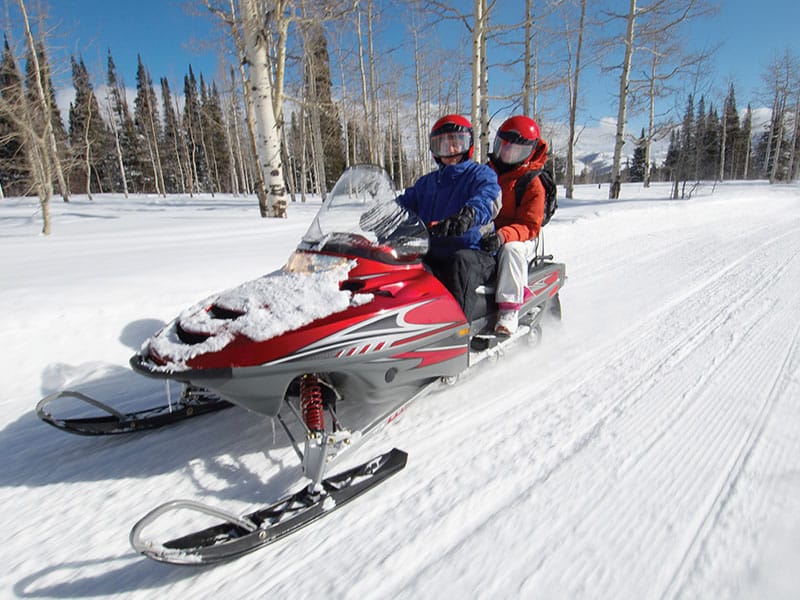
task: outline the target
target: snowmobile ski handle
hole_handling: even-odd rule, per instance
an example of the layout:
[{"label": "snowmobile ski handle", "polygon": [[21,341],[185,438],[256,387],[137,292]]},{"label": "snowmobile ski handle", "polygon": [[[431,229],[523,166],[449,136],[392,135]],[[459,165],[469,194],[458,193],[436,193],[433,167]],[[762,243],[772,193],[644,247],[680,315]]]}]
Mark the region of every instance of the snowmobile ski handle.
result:
[{"label": "snowmobile ski handle", "polygon": [[166,513],[183,509],[191,510],[221,519],[228,523],[236,525],[251,533],[258,529],[257,525],[245,517],[239,517],[233,514],[206,504],[191,500],[174,500],[158,506],[150,511],[135,524],[130,533],[129,538],[132,547],[139,553],[168,550],[155,542],[143,540],[141,534],[144,528]]}]

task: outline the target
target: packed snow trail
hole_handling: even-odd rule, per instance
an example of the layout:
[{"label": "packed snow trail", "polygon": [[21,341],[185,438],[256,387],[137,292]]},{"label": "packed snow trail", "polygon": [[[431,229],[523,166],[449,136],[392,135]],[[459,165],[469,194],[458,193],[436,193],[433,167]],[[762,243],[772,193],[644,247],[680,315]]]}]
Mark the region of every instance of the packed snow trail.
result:
[{"label": "packed snow trail", "polygon": [[[796,598],[800,592],[796,568],[800,555],[800,369],[800,203],[798,186],[726,185],[686,202],[658,200],[664,189],[639,190],[640,198],[610,203],[579,186],[576,201],[565,201],[546,231],[547,250],[566,263],[568,279],[562,293],[563,323],[545,323],[541,348],[520,347],[494,364],[481,364],[455,385],[417,401],[403,417],[358,448],[349,465],[395,446],[409,452],[408,467],[384,485],[289,540],[211,570],[169,568],[138,557],[126,546],[129,527],[149,508],[168,499],[186,497],[240,509],[274,499],[295,486],[295,457],[280,434],[274,440],[270,423],[237,409],[123,442],[75,439],[31,419],[38,379],[58,362],[49,341],[66,353],[62,370],[90,371],[81,361],[126,355],[127,350],[103,345],[107,326],[66,313],[62,330],[27,316],[28,338],[9,320],[1,324],[21,346],[20,371],[12,382],[0,446],[13,459],[0,477],[0,498],[15,514],[0,559],[9,567],[0,577],[0,588],[17,597],[95,596],[142,599],[154,596],[251,597],[431,598],[450,593],[472,598]],[[164,300],[147,297],[145,310],[126,300],[147,276],[147,269],[129,264],[128,288],[114,293],[87,271],[83,295],[118,303],[114,319],[169,318],[199,297],[259,273],[244,273],[250,249],[218,236],[219,259],[179,265],[192,290],[169,280],[169,265],[158,264],[153,275]],[[21,257],[15,268],[41,274],[44,291],[48,267],[15,248],[1,248]],[[206,224],[183,218],[184,238],[201,245]],[[106,382],[124,381],[142,391],[148,386],[111,365]],[[283,245],[267,258],[263,273],[280,264],[291,245],[282,233]],[[152,233],[146,237],[153,254],[167,257],[167,241]],[[70,262],[52,264],[58,284],[67,285]],[[11,290],[17,302],[36,304],[21,285]],[[124,252],[109,255],[110,272],[120,273]],[[96,340],[97,348],[75,347],[77,337]],[[237,273],[226,269],[225,255],[235,253]],[[136,231],[115,244],[131,248]],[[225,282],[208,282],[216,271],[224,272]],[[36,531],[48,531],[45,545]]]}]

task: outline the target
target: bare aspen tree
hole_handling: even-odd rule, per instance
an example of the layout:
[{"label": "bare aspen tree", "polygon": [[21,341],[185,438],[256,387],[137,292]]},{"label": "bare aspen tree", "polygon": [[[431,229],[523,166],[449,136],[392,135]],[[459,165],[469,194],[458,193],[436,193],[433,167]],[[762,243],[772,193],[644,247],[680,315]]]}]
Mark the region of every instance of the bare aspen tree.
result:
[{"label": "bare aspen tree", "polygon": [[156,186],[156,192],[166,198],[166,188],[164,180],[162,161],[160,155],[158,130],[156,120],[158,110],[152,90],[152,81],[149,70],[145,69],[146,83],[144,96],[146,108],[146,117],[147,121],[146,125],[148,133],[146,139],[153,164],[154,172],[154,178]]},{"label": "bare aspen tree", "polygon": [[86,176],[85,186],[88,199],[93,201],[93,197],[91,191],[91,176],[93,169],[91,162],[91,147],[92,141],[90,138],[90,128],[93,115],[92,114],[92,102],[87,102],[86,110],[87,110],[86,120],[83,133],[84,155],[84,165]]},{"label": "bare aspen tree", "polygon": [[[650,67],[650,78],[648,94],[649,99],[648,118],[648,126],[645,146],[644,171],[644,187],[650,187],[651,169],[651,150],[652,144],[655,134],[655,111],[656,89],[657,69],[659,54],[660,56],[658,45],[656,45],[652,51]],[[724,147],[722,154],[724,158]]]},{"label": "bare aspen tree", "polygon": [[120,137],[119,128],[116,121],[113,109],[111,106],[111,100],[109,94],[106,97],[106,108],[107,118],[114,141],[117,164],[120,173],[120,177],[123,185],[123,193],[125,198],[128,198],[128,188],[127,179],[120,141]]},{"label": "bare aspen tree", "polygon": [[[487,93],[483,80],[483,72],[484,56],[486,49],[486,0],[474,0],[473,7],[472,44],[472,82],[470,119],[474,129],[477,124],[482,124],[482,118],[483,96]],[[484,132],[482,126],[478,131],[478,135],[474,158],[475,162],[484,162],[484,140],[488,148],[488,131]]]},{"label": "bare aspen tree", "polygon": [[799,67],[797,58],[788,49],[771,61],[764,76],[765,88],[772,92],[772,111],[764,160],[764,171],[771,184],[777,181],[790,179],[793,175],[784,155],[791,152],[784,150],[784,146],[787,142],[786,133],[790,126],[790,111],[789,107],[793,94],[797,92]]},{"label": "bare aspen tree", "polygon": [[48,170],[52,169],[57,179],[62,197],[65,202],[69,202],[69,192],[59,156],[57,142],[50,118],[51,110],[49,95],[45,89],[45,82],[40,64],[36,45],[30,24],[24,0],[17,0],[22,15],[25,35],[33,65],[33,82],[38,102],[38,108],[43,117],[44,135],[47,147],[41,158],[49,164]]},{"label": "bare aspen tree", "polygon": [[376,138],[375,150],[378,165],[384,166],[384,156],[382,138],[378,133],[379,125],[377,96],[378,90],[377,69],[375,65],[376,60],[374,48],[374,20],[375,16],[373,0],[367,0],[367,40],[369,73],[370,111],[371,120],[370,127],[372,133]]},{"label": "bare aspen tree", "polygon": [[355,161],[355,148],[352,148],[353,151],[351,156],[350,139],[350,117],[348,107],[348,99],[347,86],[345,74],[345,61],[343,56],[341,46],[337,49],[340,83],[340,92],[342,100],[342,120],[344,124],[343,137],[344,135],[344,148],[345,168],[349,168]]},{"label": "bare aspen tree", "polygon": [[714,49],[704,50],[688,50],[690,44],[685,40],[681,30],[690,20],[713,13],[716,7],[707,0],[662,0],[654,3],[642,10],[643,19],[640,31],[637,35],[638,47],[645,56],[649,54],[649,62],[647,74],[642,81],[632,77],[630,83],[631,92],[634,97],[644,94],[648,108],[648,122],[645,140],[645,161],[644,186],[649,188],[652,145],[664,132],[659,130],[655,121],[656,115],[656,102],[670,91],[670,82],[704,67]]},{"label": "bare aspen tree", "polygon": [[[483,154],[488,148],[489,137],[488,124],[489,119],[488,108],[488,69],[487,44],[489,24],[489,17],[496,0],[489,2],[485,0],[473,0],[473,13],[463,13],[453,6],[434,0],[425,0],[419,4],[443,19],[456,19],[463,23],[470,35],[470,53],[469,60],[471,72],[470,103],[470,118],[475,136],[475,152],[473,158],[477,163],[486,159]],[[460,106],[460,86],[456,85],[453,91],[456,98],[451,98],[449,93],[443,93],[440,86],[447,82],[439,80],[440,90],[436,97],[439,98],[440,113],[457,112]]]},{"label": "bare aspen tree", "polygon": [[574,170],[574,164],[575,160],[574,151],[576,136],[577,105],[579,96],[579,84],[582,66],[581,61],[581,55],[583,46],[586,9],[586,0],[580,0],[580,13],[577,30],[577,39],[573,62],[571,44],[567,43],[569,59],[568,71],[571,75],[568,80],[569,106],[569,127],[567,143],[566,172],[565,188],[567,198],[573,197],[575,175]]},{"label": "bare aspen tree", "polygon": [[14,130],[0,140],[3,144],[17,142],[26,164],[28,181],[31,190],[38,196],[43,223],[41,232],[45,235],[51,234],[50,201],[53,194],[53,175],[52,164],[49,159],[49,143],[41,129],[41,120],[35,117],[25,96],[21,74],[15,57],[11,56],[7,45],[6,51],[10,56],[10,62],[4,62],[2,95],[0,95],[0,111],[4,117],[10,121]]},{"label": "bare aspen tree", "polygon": [[532,108],[533,74],[533,46],[532,42],[533,22],[533,0],[525,0],[524,46],[523,65],[523,81],[522,110],[524,115],[533,117],[534,113]]},{"label": "bare aspen tree", "polygon": [[798,140],[800,140],[800,89],[795,89],[796,100],[793,117],[794,121],[791,137],[789,141],[788,181],[793,181],[797,180],[800,169],[800,162],[797,155]]},{"label": "bare aspen tree", "polygon": [[267,188],[267,208],[269,216],[285,217],[287,203],[280,149],[280,129],[275,117],[272,83],[270,79],[266,36],[262,26],[263,16],[258,9],[257,0],[241,0],[243,11],[243,23],[245,46],[252,97],[255,112],[258,144],[257,149],[261,168]]},{"label": "bare aspen tree", "polygon": [[[624,50],[620,67],[617,122],[615,136],[614,155],[610,180],[614,181],[620,177],[623,146],[625,142],[625,130],[630,97],[642,84],[631,78],[634,50],[649,50],[651,54],[650,69],[651,75],[646,81],[646,87],[652,91],[649,97],[650,111],[654,114],[654,103],[659,87],[654,81],[668,79],[702,63],[706,56],[702,53],[687,58],[684,54],[674,50],[674,55],[679,57],[677,64],[663,74],[659,74],[656,68],[666,55],[670,55],[665,40],[677,39],[677,30],[692,18],[713,12],[713,6],[706,0],[654,0],[645,6],[637,6],[636,0],[629,0],[628,12],[612,16],[625,22],[625,33],[622,39]],[[646,143],[649,169],[649,147],[656,135],[654,123],[649,124]],[[613,191],[609,188],[609,199]]]},{"label": "bare aspen tree", "polygon": [[482,0],[483,4],[482,11],[483,15],[482,30],[482,45],[480,71],[480,85],[481,89],[479,113],[479,132],[477,145],[479,150],[478,162],[484,162],[488,159],[490,143],[489,134],[489,90],[488,86],[489,78],[489,72],[487,44],[488,36],[490,7],[494,5],[494,1],[487,7],[486,0]]},{"label": "bare aspen tree", "polygon": [[[258,200],[260,216],[264,218],[272,216],[272,211],[269,204],[266,178],[264,170],[261,168],[258,157],[258,130],[255,103],[253,99],[253,89],[249,81],[247,68],[248,60],[245,38],[243,31],[244,27],[237,15],[236,6],[236,0],[227,0],[227,11],[211,0],[203,0],[204,4],[208,10],[230,28],[236,53],[237,56],[245,109],[245,120],[247,127],[249,149],[258,165],[254,170],[255,177],[254,188]],[[255,11],[255,0],[241,0],[248,2],[248,6],[252,4]],[[256,15],[256,24],[258,24],[258,15]]]},{"label": "bare aspen tree", "polygon": [[234,161],[232,164],[236,167],[231,171],[234,173],[238,172],[236,187],[237,191],[249,192],[250,188],[244,161],[243,152],[240,134],[241,127],[239,121],[238,98],[236,93],[235,76],[232,68],[230,71],[230,86],[228,98],[229,126],[229,135],[232,139]]},{"label": "bare aspen tree", "polygon": [[413,36],[414,52],[415,114],[416,146],[417,164],[416,175],[421,176],[425,171],[426,160],[428,148],[428,138],[425,134],[425,124],[423,118],[423,93],[421,71],[421,56],[419,42],[419,29],[415,22],[412,30]]},{"label": "bare aspen tree", "polygon": [[[629,8],[626,17],[626,32],[623,39],[624,53],[619,81],[618,110],[611,178],[612,182],[618,180],[620,176],[623,146],[625,142],[624,138],[627,115],[628,85],[634,48],[634,36],[637,13],[636,0],[629,0]],[[613,185],[609,189],[609,198],[613,198]]]},{"label": "bare aspen tree", "polygon": [[362,29],[362,20],[361,11],[357,10],[357,35],[360,77],[361,83],[361,95],[362,105],[367,132],[366,134],[369,162],[375,164],[377,163],[377,149],[375,145],[375,133],[372,128],[374,121],[373,115],[371,113],[371,105],[369,102],[368,80],[367,71],[364,61],[364,45]]},{"label": "bare aspen tree", "polygon": [[726,145],[728,132],[727,125],[728,112],[727,99],[726,102],[723,106],[721,127],[720,154],[718,177],[718,181],[724,181],[725,177],[725,167]]}]

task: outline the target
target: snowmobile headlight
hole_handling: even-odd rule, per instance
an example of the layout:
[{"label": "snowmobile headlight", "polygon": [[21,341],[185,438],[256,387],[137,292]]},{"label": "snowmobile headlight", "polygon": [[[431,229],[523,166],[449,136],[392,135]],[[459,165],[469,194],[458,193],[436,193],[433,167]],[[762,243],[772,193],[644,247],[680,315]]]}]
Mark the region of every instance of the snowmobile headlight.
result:
[{"label": "snowmobile headlight", "polygon": [[294,251],[289,258],[284,268],[285,271],[293,273],[313,273],[331,270],[342,266],[348,262],[348,258],[307,252]]}]

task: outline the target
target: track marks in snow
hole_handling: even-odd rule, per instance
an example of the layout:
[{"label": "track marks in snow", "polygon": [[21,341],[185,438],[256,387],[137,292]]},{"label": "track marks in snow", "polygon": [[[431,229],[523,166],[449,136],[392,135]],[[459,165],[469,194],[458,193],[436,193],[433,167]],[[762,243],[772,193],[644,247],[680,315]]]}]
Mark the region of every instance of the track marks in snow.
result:
[{"label": "track marks in snow", "polygon": [[[427,566],[400,589],[412,595],[440,577],[442,569],[476,560],[472,548],[486,548],[480,539],[498,534],[521,558],[508,564],[509,573],[529,593],[545,593],[561,589],[571,581],[588,582],[612,592],[625,585],[651,598],[682,579],[680,564],[691,564],[687,547],[701,538],[697,514],[706,515],[702,507],[732,485],[729,480],[737,456],[746,451],[739,441],[753,430],[733,425],[758,421],[751,410],[730,411],[726,403],[748,384],[724,369],[747,352],[749,342],[775,308],[775,301],[761,296],[773,279],[796,281],[797,251],[783,254],[788,234],[764,243],[642,319],[600,351],[588,352],[580,365],[570,365],[583,376],[553,378],[540,395],[497,398],[480,414],[452,402],[465,403],[465,398],[444,402],[430,421],[443,425],[434,437],[456,461],[442,461],[434,486],[455,491],[442,497],[419,482],[415,494],[423,494],[433,513],[423,539],[433,546],[418,562]],[[525,543],[507,522],[517,511],[539,510],[546,521],[530,534],[534,540]],[[459,588],[492,592],[490,582],[459,572]],[[481,459],[482,453],[508,455],[508,469],[498,472],[494,461]],[[615,562],[640,565],[639,573],[621,572]],[[552,564],[575,565],[555,578]],[[642,564],[643,558],[656,554],[673,558]],[[653,489],[663,497],[643,498],[641,490]],[[457,495],[461,485],[469,486],[469,496]],[[448,510],[457,505],[459,517],[448,517]],[[473,447],[459,440],[477,438]],[[685,540],[674,550],[674,536]],[[410,548],[408,557],[413,563],[415,550]],[[712,457],[704,459],[710,443]],[[473,476],[453,475],[467,470]],[[446,418],[455,409],[458,418]],[[424,466],[428,474],[437,467]],[[611,551],[612,563],[604,557]]]},{"label": "track marks in snow", "polygon": [[760,409],[754,420],[752,427],[747,433],[734,456],[731,466],[723,478],[716,495],[709,498],[711,502],[707,510],[700,515],[701,521],[663,595],[664,599],[675,597],[697,567],[698,558],[706,548],[708,539],[719,522],[737,488],[743,472],[755,449],[773,412],[775,405],[784,395],[790,376],[790,366],[800,358],[800,324],[795,328],[792,340],[780,365],[778,375],[766,396],[761,402]]}]

